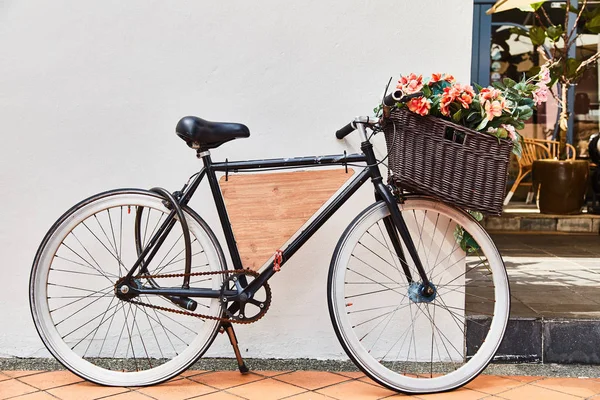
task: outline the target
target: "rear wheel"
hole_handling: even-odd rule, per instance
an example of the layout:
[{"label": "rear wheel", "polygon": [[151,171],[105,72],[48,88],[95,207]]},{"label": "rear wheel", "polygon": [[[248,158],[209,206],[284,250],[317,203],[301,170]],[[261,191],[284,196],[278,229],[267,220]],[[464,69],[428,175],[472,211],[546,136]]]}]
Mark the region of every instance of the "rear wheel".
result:
[{"label": "rear wheel", "polygon": [[[331,262],[328,283],[328,297],[330,314],[337,335],[348,356],[372,379],[391,389],[409,393],[441,392],[464,385],[479,374],[493,358],[503,337],[509,314],[509,286],[504,264],[493,242],[476,220],[468,213],[428,198],[411,198],[398,206],[408,226],[422,263],[434,288],[434,294],[424,292],[417,270],[402,243],[404,257],[394,247],[385,225],[390,213],[384,202],[375,203],[356,218],[341,237]],[[409,283],[403,267],[404,262],[414,281]]]},{"label": "rear wheel", "polygon": [[[61,217],[46,236],[36,255],[30,281],[30,304],[35,325],[46,347],[60,362],[77,375],[99,384],[117,386],[138,386],[155,384],[171,378],[186,369],[208,349],[219,328],[218,320],[197,318],[156,308],[178,309],[177,305],[164,297],[143,295],[132,298],[137,302],[155,306],[155,308],[135,304],[115,295],[115,285],[133,265],[140,249],[144,248],[170,213],[159,196],[140,190],[118,190],[93,196],[74,207]],[[182,287],[182,278],[144,278],[143,275],[178,274],[185,272],[184,241],[181,225],[176,223],[153,259],[135,282],[140,287]],[[209,227],[191,210],[184,208],[191,239],[192,253],[192,272],[224,271],[225,265],[221,248]],[[224,278],[221,274],[191,277],[190,286],[219,290]],[[222,310],[217,299],[195,298],[198,304],[196,312],[214,317],[222,317]]]}]

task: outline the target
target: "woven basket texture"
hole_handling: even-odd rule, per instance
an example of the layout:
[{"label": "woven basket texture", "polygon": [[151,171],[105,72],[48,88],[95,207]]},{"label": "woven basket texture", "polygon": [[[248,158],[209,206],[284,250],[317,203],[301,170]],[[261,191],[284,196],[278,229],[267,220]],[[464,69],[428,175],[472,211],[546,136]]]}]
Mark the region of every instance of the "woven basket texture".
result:
[{"label": "woven basket texture", "polygon": [[506,184],[509,161],[512,150],[512,141],[503,139],[499,139],[489,134],[475,131],[439,118],[428,116],[423,117],[403,109],[393,109],[383,125],[389,154],[389,166],[393,178],[399,186],[409,191],[434,196],[447,203],[470,210],[496,215],[501,215]]}]

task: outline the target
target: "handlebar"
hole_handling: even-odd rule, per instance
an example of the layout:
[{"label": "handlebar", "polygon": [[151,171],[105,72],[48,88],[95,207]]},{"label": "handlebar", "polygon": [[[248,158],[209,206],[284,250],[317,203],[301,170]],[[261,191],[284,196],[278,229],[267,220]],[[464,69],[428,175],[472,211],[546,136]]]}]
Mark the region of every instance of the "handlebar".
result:
[{"label": "handlebar", "polygon": [[356,127],[353,122],[351,122],[346,125],[340,129],[336,131],[336,135],[337,139],[342,139],[346,136],[353,132],[356,128]]},{"label": "handlebar", "polygon": [[[410,99],[419,97],[423,96],[423,92],[417,92],[412,94],[404,95],[403,96],[402,91],[398,90],[384,97],[383,101],[383,105],[389,107],[393,106],[397,103],[405,103]],[[354,120],[343,127],[336,131],[336,135],[337,139],[342,139],[357,129],[356,123],[372,123],[367,116],[365,121],[361,121],[362,117]]]}]

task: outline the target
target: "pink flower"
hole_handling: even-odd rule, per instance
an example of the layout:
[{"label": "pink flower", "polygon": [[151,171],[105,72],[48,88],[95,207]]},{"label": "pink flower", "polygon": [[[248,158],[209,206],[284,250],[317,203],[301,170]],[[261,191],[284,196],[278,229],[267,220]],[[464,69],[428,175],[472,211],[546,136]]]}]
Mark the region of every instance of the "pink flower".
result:
[{"label": "pink flower", "polygon": [[548,99],[548,95],[549,91],[547,87],[544,83],[540,82],[537,84],[538,88],[538,89],[533,92],[533,98],[536,104],[537,105],[538,105],[547,101]]},{"label": "pink flower", "polygon": [[428,115],[431,107],[431,103],[424,97],[420,97],[418,98],[414,98],[410,100],[407,104],[408,109],[412,112],[418,114],[422,116]]},{"label": "pink flower", "polygon": [[517,138],[516,130],[515,130],[514,126],[505,124],[502,124],[501,127],[505,129],[508,133],[509,138],[513,141],[515,141]]},{"label": "pink flower", "polygon": [[497,100],[493,100],[495,101],[486,101],[484,106],[486,114],[488,121],[492,121],[494,117],[500,117],[502,114],[503,108],[504,108],[502,103]]},{"label": "pink flower", "polygon": [[541,68],[539,75],[539,79],[541,84],[547,85],[551,80],[551,78],[550,71],[546,65],[543,65]]},{"label": "pink flower", "polygon": [[412,94],[417,92],[421,90],[423,86],[423,80],[422,75],[418,76],[412,73],[406,77],[402,75],[397,85],[397,89],[401,89],[404,94]]}]

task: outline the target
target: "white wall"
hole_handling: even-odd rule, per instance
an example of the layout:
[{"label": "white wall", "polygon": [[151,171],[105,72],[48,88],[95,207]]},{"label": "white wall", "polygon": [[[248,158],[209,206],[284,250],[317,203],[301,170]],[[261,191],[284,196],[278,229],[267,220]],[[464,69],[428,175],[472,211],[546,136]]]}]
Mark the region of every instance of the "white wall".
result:
[{"label": "white wall", "polygon": [[[166,187],[174,191],[200,167],[193,151],[174,135],[174,126],[182,115],[197,115],[210,120],[229,120],[248,124],[252,138],[226,144],[213,152],[213,160],[323,154],[359,151],[357,137],[340,143],[332,133],[355,115],[371,113],[389,77],[408,72],[451,72],[463,83],[469,80],[471,45],[472,1],[460,0],[393,1],[350,0],[286,2],[272,0],[250,1],[39,1],[0,0],[0,183],[2,188],[0,230],[2,288],[0,295],[0,356],[47,356],[30,319],[28,304],[28,275],[36,249],[47,229],[70,205],[94,193],[116,187]],[[371,201],[371,188],[364,188],[361,198],[354,199],[287,264],[284,271],[271,280],[275,301],[266,317],[257,324],[237,329],[242,348],[246,356],[336,358],[344,356],[330,325],[325,294],[328,263],[338,236],[354,215]],[[206,188],[191,203],[217,229],[215,216]],[[221,337],[211,355],[232,355]]]}]

